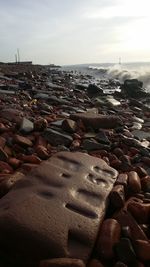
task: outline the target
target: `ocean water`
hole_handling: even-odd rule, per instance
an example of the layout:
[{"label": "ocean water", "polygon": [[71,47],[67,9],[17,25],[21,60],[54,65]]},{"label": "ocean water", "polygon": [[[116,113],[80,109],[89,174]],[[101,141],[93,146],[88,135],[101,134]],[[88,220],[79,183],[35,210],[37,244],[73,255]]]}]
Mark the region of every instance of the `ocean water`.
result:
[{"label": "ocean water", "polygon": [[123,63],[119,64],[109,63],[102,63],[84,64],[76,65],[64,66],[63,69],[68,71],[69,70],[76,72],[76,71],[81,73],[82,74],[88,74],[93,76],[97,79],[116,79],[120,81],[120,82],[124,82],[125,79],[131,79],[135,78],[143,82],[143,87],[145,90],[150,92],[150,62],[138,62],[134,63]]}]

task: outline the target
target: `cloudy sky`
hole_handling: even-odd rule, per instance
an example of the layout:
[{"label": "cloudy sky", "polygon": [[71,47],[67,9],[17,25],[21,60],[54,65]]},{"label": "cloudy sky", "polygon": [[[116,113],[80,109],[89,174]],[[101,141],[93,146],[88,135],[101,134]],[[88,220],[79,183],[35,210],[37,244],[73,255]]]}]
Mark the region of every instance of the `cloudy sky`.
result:
[{"label": "cloudy sky", "polygon": [[67,64],[109,62],[117,62],[120,56],[124,62],[139,61],[150,61],[150,33],[149,29],[150,23],[150,0],[4,0],[0,0],[0,61],[14,61],[16,49],[19,48],[21,60],[31,60],[35,63],[48,64],[52,63],[57,64]]}]

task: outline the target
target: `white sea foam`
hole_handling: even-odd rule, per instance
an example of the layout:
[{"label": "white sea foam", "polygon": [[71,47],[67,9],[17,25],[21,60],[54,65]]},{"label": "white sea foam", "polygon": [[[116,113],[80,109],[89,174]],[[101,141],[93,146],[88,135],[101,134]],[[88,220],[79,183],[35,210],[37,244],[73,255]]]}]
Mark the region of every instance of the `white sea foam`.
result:
[{"label": "white sea foam", "polygon": [[89,70],[90,69],[94,71],[99,72],[99,74],[105,74],[108,78],[117,79],[121,82],[124,82],[124,80],[129,79],[137,79],[143,82],[144,86],[146,90],[150,90],[150,65],[149,63],[145,64],[139,63],[137,64],[112,64],[108,66],[93,66],[89,66]]}]

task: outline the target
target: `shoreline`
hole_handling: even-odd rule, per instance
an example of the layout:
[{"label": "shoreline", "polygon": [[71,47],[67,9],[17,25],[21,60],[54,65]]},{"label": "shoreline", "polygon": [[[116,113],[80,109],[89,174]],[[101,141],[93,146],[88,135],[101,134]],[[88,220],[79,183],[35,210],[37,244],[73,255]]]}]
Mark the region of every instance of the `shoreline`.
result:
[{"label": "shoreline", "polygon": [[[59,69],[45,67],[38,65],[9,65],[1,64],[0,69],[0,221],[0,252],[2,256],[0,263],[5,267],[31,267],[67,266],[84,267],[111,267],[150,266],[150,151],[150,96],[143,89],[139,80],[130,80],[123,83],[112,79],[102,80],[95,84],[95,79],[89,75],[63,71]],[[96,190],[87,185],[87,189],[78,189],[90,203],[94,213],[87,214],[84,206],[83,210],[87,221],[98,214],[98,218],[95,224],[91,220],[91,234],[88,240],[84,237],[90,233],[85,232],[81,238],[75,237],[78,233],[71,232],[71,238],[75,238],[75,255],[79,260],[71,260],[73,254],[69,257],[64,247],[60,246],[57,253],[52,249],[49,258],[53,258],[57,255],[57,260],[44,261],[48,257],[33,248],[37,241],[36,249],[43,246],[47,251],[51,240],[49,236],[46,241],[42,239],[44,234],[40,228],[36,238],[34,226],[38,223],[34,221],[30,212],[37,208],[39,216],[39,225],[43,223],[42,216],[47,220],[41,199],[41,212],[39,207],[28,206],[28,212],[24,206],[23,218],[19,225],[20,236],[14,234],[16,230],[10,220],[13,210],[7,211],[7,217],[3,212],[5,201],[11,206],[11,200],[16,210],[17,197],[20,200],[20,193],[16,193],[20,190],[28,195],[27,185],[23,185],[22,181],[32,180],[32,174],[38,191],[40,186],[36,171],[40,170],[40,164],[45,164],[50,157],[52,162],[56,160],[57,154],[61,152],[73,159],[63,159],[62,167],[71,175],[80,176],[83,180],[83,172],[89,172],[86,159],[84,169],[81,173],[73,162],[77,161],[77,167],[80,160],[84,162],[84,155],[91,156],[87,160],[92,169],[94,162],[98,160],[99,172],[96,176],[102,188],[103,184],[101,180],[117,174],[114,183],[110,182],[108,196],[103,196],[102,191],[106,189],[99,189],[98,194],[102,194],[103,210],[95,208],[96,198],[91,197],[90,190]],[[29,217],[29,224],[25,232],[23,223],[27,216],[26,211]],[[102,159],[106,165],[107,175],[103,173]],[[53,164],[49,166],[48,172],[53,172],[54,168]],[[23,243],[20,249],[17,243],[22,239]],[[46,201],[51,201],[50,195],[46,194]],[[79,159],[74,159],[75,153],[79,153]],[[76,247],[81,245],[83,255]],[[68,204],[69,209],[75,209],[75,206]],[[45,174],[43,169],[41,175],[45,180]],[[57,187],[52,176],[53,187]],[[16,194],[16,200],[10,196]],[[86,246],[81,242],[90,242]],[[29,194],[33,188],[29,186]],[[72,183],[73,191],[76,184]],[[63,239],[60,234],[60,244]],[[48,189],[45,181],[44,188]],[[30,247],[30,234],[32,241]],[[98,184],[97,179],[93,183]],[[53,233],[53,229],[47,229]],[[58,258],[67,258],[62,260]],[[10,227],[6,228],[9,223]]]}]

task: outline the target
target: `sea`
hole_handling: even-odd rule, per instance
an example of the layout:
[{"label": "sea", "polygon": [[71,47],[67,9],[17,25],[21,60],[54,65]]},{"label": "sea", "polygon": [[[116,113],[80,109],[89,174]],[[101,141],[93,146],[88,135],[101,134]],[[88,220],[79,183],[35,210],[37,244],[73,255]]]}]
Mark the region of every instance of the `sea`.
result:
[{"label": "sea", "polygon": [[62,66],[63,70],[81,73],[81,74],[90,75],[94,77],[96,78],[94,79],[114,79],[118,80],[122,83],[127,79],[137,79],[143,82],[143,87],[145,91],[150,92],[150,62],[139,62],[123,63],[119,62],[120,63],[100,63],[82,64],[74,65]]}]

